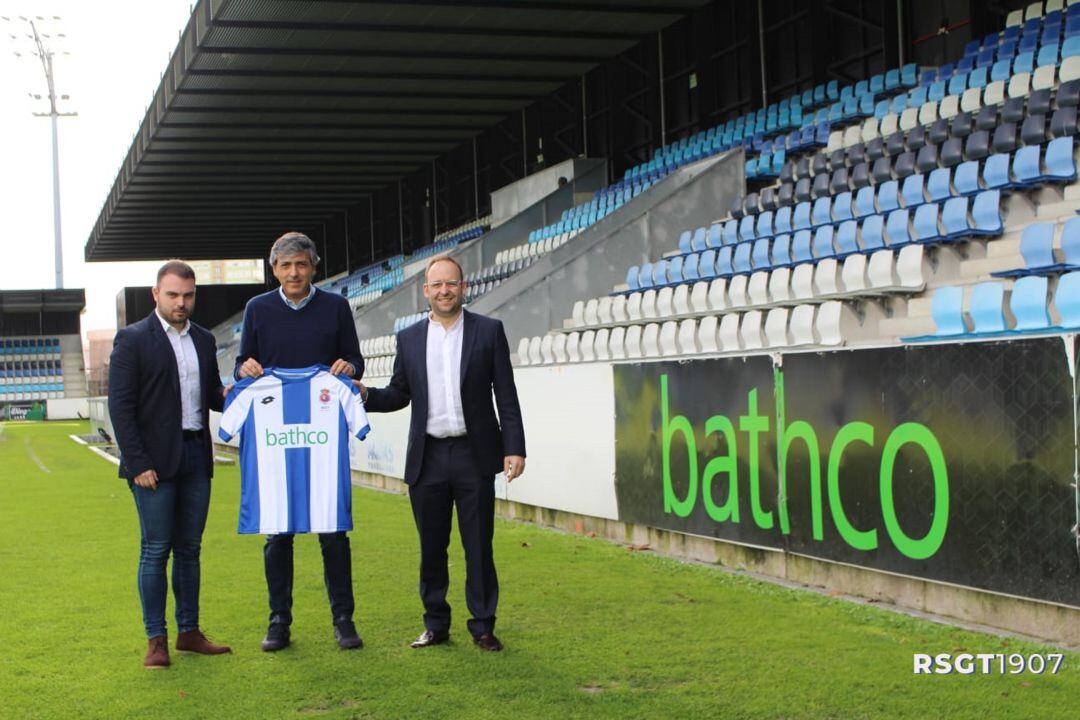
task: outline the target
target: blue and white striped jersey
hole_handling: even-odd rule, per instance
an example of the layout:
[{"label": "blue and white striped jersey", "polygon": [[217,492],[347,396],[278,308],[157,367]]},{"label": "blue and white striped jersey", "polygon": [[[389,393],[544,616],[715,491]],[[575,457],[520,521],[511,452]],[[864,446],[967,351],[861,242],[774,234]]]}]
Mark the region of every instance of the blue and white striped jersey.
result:
[{"label": "blue and white striped jersey", "polygon": [[218,433],[226,442],[239,432],[241,483],[239,532],[268,534],[289,533],[326,533],[352,529],[350,464],[348,443],[350,434],[363,439],[370,430],[359,392],[347,378],[331,375],[326,367],[319,365],[301,369],[267,368],[259,379],[246,378],[237,383],[228,395]]}]

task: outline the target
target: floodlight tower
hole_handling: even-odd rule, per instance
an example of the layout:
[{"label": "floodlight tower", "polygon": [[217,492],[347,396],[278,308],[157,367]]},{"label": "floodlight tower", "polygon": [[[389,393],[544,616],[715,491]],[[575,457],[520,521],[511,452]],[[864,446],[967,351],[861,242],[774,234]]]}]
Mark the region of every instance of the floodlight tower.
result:
[{"label": "floodlight tower", "polygon": [[[53,57],[55,53],[51,46],[52,42],[61,42],[66,36],[62,33],[49,34],[38,30],[37,21],[44,22],[44,17],[29,18],[24,16],[18,16],[18,20],[27,24],[31,32],[24,35],[34,43],[31,54],[40,60],[46,81],[49,112],[34,112],[35,117],[50,117],[52,137],[53,221],[54,225],[55,283],[57,289],[63,289],[63,268],[58,138],[58,118],[78,116],[75,112],[59,112],[57,108],[57,98],[54,79]],[[40,94],[30,93],[31,97],[36,100],[43,99]],[[1,17],[6,22],[14,22],[10,17]],[[69,95],[60,95],[61,100],[69,100]],[[12,40],[19,40],[18,35],[10,34]],[[52,21],[60,21],[60,16],[52,16]],[[18,57],[23,57],[22,53],[16,50],[14,54]]]}]

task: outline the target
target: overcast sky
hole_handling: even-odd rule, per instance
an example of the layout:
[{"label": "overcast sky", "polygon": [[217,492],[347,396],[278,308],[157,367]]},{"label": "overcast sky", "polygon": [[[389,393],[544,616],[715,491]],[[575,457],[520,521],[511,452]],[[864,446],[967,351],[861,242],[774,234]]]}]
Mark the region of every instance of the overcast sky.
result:
[{"label": "overcast sky", "polygon": [[[54,15],[60,16],[59,31],[67,36],[62,47],[71,53],[54,59],[58,93],[72,96],[58,109],[78,112],[78,118],[60,118],[61,198],[65,288],[87,288],[87,312],[83,319],[83,331],[115,327],[115,297],[123,286],[152,284],[158,263],[83,263],[84,247],[116,174],[188,19],[192,0],[0,0],[0,13],[16,22],[0,22],[0,209],[1,289],[54,288],[54,267],[50,121],[31,114],[49,109],[47,103],[27,97],[29,92],[46,96],[44,75],[37,58],[25,56],[31,46],[23,34],[27,29],[17,16],[44,16],[48,25]],[[21,59],[12,55],[15,49],[25,54]]]}]

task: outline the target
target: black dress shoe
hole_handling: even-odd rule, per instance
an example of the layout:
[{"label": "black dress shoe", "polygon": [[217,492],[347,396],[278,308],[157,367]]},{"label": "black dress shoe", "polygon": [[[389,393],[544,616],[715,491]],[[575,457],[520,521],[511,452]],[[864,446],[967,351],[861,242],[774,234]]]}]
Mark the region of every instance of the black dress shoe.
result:
[{"label": "black dress shoe", "polygon": [[278,651],[287,647],[290,643],[290,631],[289,626],[282,623],[270,623],[266,636],[262,641],[261,645],[261,649],[266,652],[271,652]]},{"label": "black dress shoe", "polygon": [[503,646],[499,639],[494,634],[489,632],[474,637],[474,644],[482,650],[493,652],[498,652],[503,650]]},{"label": "black dress shoe", "polygon": [[449,640],[449,631],[438,632],[430,630],[425,630],[417,639],[409,645],[413,648],[420,648],[443,644]]},{"label": "black dress shoe", "polygon": [[351,620],[344,620],[334,624],[334,635],[340,648],[345,649],[358,649],[363,647],[363,642],[358,634],[354,624]]}]

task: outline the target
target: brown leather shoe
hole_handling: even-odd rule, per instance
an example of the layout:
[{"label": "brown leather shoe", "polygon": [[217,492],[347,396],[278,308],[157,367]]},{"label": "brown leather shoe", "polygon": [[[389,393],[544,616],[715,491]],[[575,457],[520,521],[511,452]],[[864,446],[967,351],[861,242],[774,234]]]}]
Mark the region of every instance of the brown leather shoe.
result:
[{"label": "brown leather shoe", "polygon": [[210,642],[200,630],[194,630],[179,633],[176,640],[176,650],[208,655],[214,655],[230,653],[232,648],[224,645],[218,645]]},{"label": "brown leather shoe", "polygon": [[489,632],[474,637],[474,644],[482,650],[493,652],[498,652],[503,650],[503,646],[499,639],[494,634]]},{"label": "brown leather shoe", "polygon": [[429,630],[425,630],[417,639],[409,645],[413,648],[420,648],[443,644],[449,640],[449,632],[445,631],[441,632],[437,632]]},{"label": "brown leather shoe", "polygon": [[147,653],[144,660],[144,667],[151,669],[166,669],[170,664],[167,640],[167,636],[161,635],[150,639]]}]

